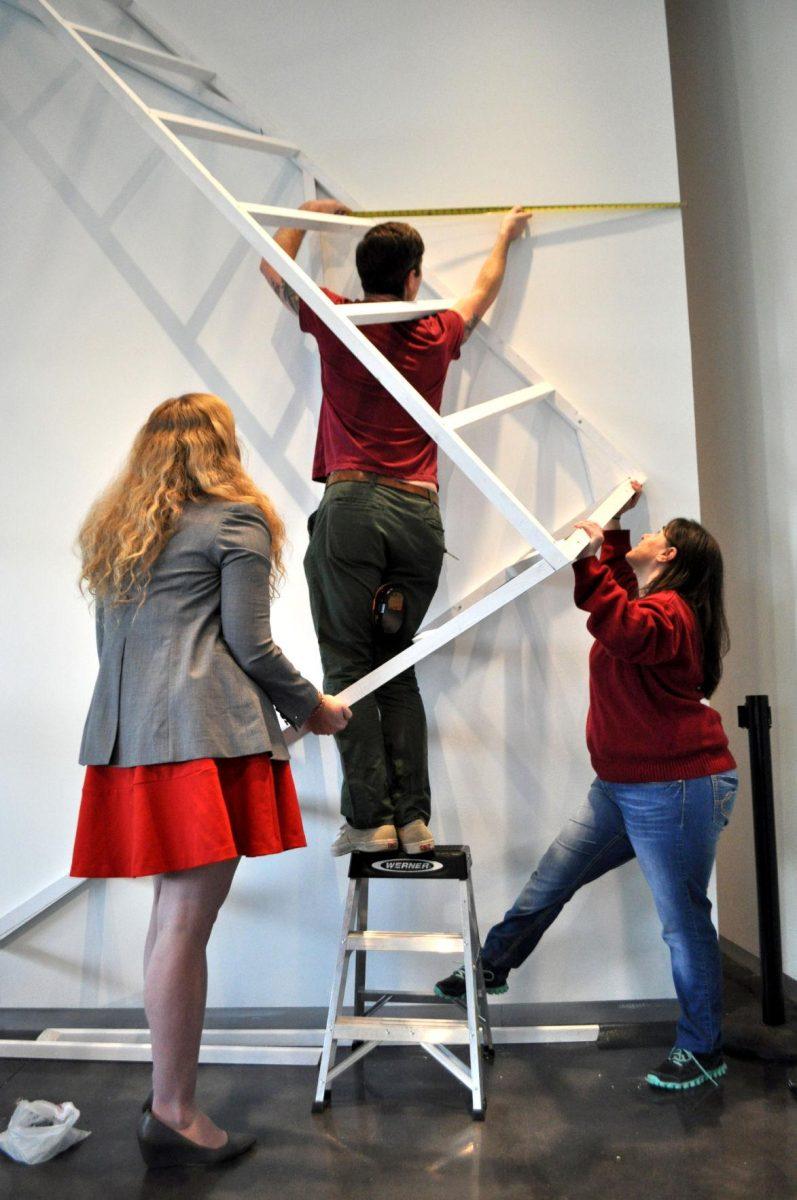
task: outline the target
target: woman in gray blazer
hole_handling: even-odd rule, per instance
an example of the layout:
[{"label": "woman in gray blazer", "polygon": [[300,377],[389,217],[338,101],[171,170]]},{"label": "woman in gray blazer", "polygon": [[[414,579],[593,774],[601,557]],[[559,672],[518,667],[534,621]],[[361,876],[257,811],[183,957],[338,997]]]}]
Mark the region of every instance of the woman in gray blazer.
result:
[{"label": "woman in gray blazer", "polygon": [[283,524],[271,503],[242,468],[232,411],[215,395],[188,394],[158,405],[138,434],[124,470],[95,503],[81,529],[82,583],[95,599],[99,672],[85,727],[79,760],[87,766],[71,873],[81,877],[154,876],[154,901],[145,950],[144,997],[153,1050],[153,1089],[139,1124],[140,1149],[148,1166],[223,1162],[252,1146],[253,1137],[226,1133],[196,1106],[195,1089],[207,984],[206,943],[241,856],[271,854],[306,844],[278,711],[291,726],[320,734],[338,733],[352,716],[344,704],[320,692],[297,672],[270,637],[270,603],[282,571]]}]

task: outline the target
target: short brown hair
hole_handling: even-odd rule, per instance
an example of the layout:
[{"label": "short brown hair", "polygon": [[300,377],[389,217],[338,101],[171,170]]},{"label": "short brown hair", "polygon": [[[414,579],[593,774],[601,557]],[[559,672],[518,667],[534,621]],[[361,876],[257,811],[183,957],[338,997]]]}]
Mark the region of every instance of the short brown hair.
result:
[{"label": "short brown hair", "polygon": [[398,222],[386,222],[370,228],[356,248],[356,265],[364,291],[373,294],[381,294],[402,297],[405,279],[410,271],[420,269],[424,248],[424,244],[419,233],[410,225]]}]

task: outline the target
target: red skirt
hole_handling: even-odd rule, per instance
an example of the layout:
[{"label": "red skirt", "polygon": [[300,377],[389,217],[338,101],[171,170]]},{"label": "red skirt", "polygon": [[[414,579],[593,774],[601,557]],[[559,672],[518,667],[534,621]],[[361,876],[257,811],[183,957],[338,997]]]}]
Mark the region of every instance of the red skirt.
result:
[{"label": "red skirt", "polygon": [[236,857],[274,854],[306,845],[300,810],[289,763],[275,760],[265,753],[226,759],[201,759],[184,762],[131,767],[89,766],[86,771],[70,875],[78,877],[132,877],[184,870]]}]

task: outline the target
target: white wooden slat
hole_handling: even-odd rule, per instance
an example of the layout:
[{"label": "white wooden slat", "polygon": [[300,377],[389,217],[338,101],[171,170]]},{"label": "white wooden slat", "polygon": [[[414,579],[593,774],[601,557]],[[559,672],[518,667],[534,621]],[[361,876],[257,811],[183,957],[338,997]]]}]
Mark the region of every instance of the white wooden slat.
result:
[{"label": "white wooden slat", "polygon": [[372,324],[401,322],[415,319],[450,308],[452,302],[441,300],[429,300],[427,301],[359,302],[348,305],[340,306],[341,310],[353,324],[360,326]]},{"label": "white wooden slat", "polygon": [[[169,29],[138,0],[115,0],[142,29],[153,36],[172,52],[187,59],[192,58],[189,47]],[[246,102],[217,74],[212,85],[213,91],[229,100],[229,105],[221,104],[199,97],[193,97],[211,109],[235,120],[245,127],[264,133],[269,132],[260,118],[250,112]],[[329,195],[334,195],[350,208],[356,207],[355,199],[320,167],[312,161],[301,151],[296,160],[298,166],[305,172],[312,175]]]},{"label": "white wooden slat", "polygon": [[417,641],[445,623],[457,614],[470,607],[477,601],[528,569],[539,561],[539,555],[534,552],[528,552],[519,559],[512,562],[491,576],[471,592],[462,597],[445,610],[423,626],[415,636]]},{"label": "white wooden slat", "polygon": [[188,76],[208,84],[215,78],[215,72],[191,61],[87,26],[72,22],[64,22],[70,29],[95,49],[121,61],[137,64],[147,64]]},{"label": "white wooden slat", "polygon": [[[133,1043],[120,1039],[125,1030],[114,1030],[120,1036],[118,1040],[62,1040],[10,1038],[0,1039],[0,1058],[35,1058],[41,1060],[98,1062],[151,1062],[152,1053],[150,1043]],[[251,1044],[244,1040],[238,1044],[206,1043],[204,1039],[199,1051],[199,1062],[240,1066],[317,1067],[320,1055],[319,1045],[300,1044],[299,1036],[306,1031],[295,1030],[296,1044]],[[492,1030],[493,1041],[502,1045],[568,1042],[597,1042],[600,1031],[599,1025],[500,1025]],[[355,1039],[354,1032],[349,1032],[339,1039],[342,1044]],[[320,1043],[324,1030],[313,1031]],[[91,1030],[79,1031],[90,1035]]]},{"label": "white wooden slat", "polygon": [[327,232],[342,231],[352,228],[367,229],[373,227],[375,220],[348,215],[340,215],[293,208],[245,202],[239,202],[238,206],[241,212],[247,214],[263,227],[281,227],[301,229],[308,231]]},{"label": "white wooden slat", "polygon": [[[629,477],[617,485],[589,512],[585,518],[602,526],[612,519],[615,515],[635,493]],[[582,531],[577,531],[564,538],[561,544],[565,548],[570,560],[574,561],[586,544],[588,539]],[[643,482],[644,478],[636,476],[637,482]]]},{"label": "white wooden slat", "polygon": [[547,400],[554,395],[554,390],[548,383],[541,383],[477,404],[447,415],[443,419],[449,428],[459,429],[473,423],[529,404]]},{"label": "white wooden slat", "polygon": [[[150,1042],[135,1041],[127,1036],[131,1031],[122,1029],[97,1031],[87,1030],[47,1030],[36,1039],[0,1039],[0,1059],[14,1059],[151,1062]],[[281,1065],[318,1067],[323,1030],[274,1030],[227,1031],[236,1041],[208,1040],[205,1030],[199,1056],[199,1062],[234,1065]],[[592,1042],[597,1040],[601,1029],[597,1024],[586,1025],[498,1026],[493,1029],[494,1042],[502,1044]],[[51,1033],[82,1035],[71,1039],[46,1037]],[[349,1030],[339,1041],[344,1044],[356,1036]],[[91,1038],[91,1033],[101,1033],[106,1036]],[[289,1035],[292,1041],[283,1040],[283,1035]]]},{"label": "white wooden slat", "polygon": [[[295,1047],[321,1047],[323,1040],[324,1030],[316,1028],[305,1028],[293,1029],[279,1028],[257,1029],[218,1028],[202,1030],[201,1044],[206,1046],[227,1045],[261,1045]],[[80,1042],[149,1045],[152,1039],[149,1028],[69,1027],[52,1027],[44,1030],[36,1040],[59,1041],[73,1043]]]},{"label": "white wooden slat", "polygon": [[[123,1062],[148,1062],[152,1060],[151,1045],[125,1042],[49,1041],[14,1039],[0,1039],[0,1059],[34,1059]],[[199,1062],[204,1064],[306,1066],[317,1067],[320,1057],[320,1049],[314,1047],[235,1045],[201,1045],[199,1052]]]},{"label": "white wooden slat", "polygon": [[264,133],[262,125],[246,118],[237,107],[220,95],[217,90],[197,80],[162,71],[150,65],[130,62],[126,65],[174,93],[187,98],[194,104],[204,109],[210,114],[218,115],[233,123],[236,127],[256,133]]},{"label": "white wooden slat", "polygon": [[[196,97],[199,102],[244,126],[254,131],[264,133],[268,132],[260,119],[249,111],[245,102],[216,74],[211,85],[207,85],[208,90],[214,94],[214,99],[209,101],[206,97]],[[170,30],[165,27],[150,11],[136,0],[116,0],[116,2],[139,27],[158,41],[168,51],[189,61],[196,61],[189,46]]]},{"label": "white wooden slat", "polygon": [[161,121],[175,133],[184,136],[256,150],[286,157],[295,158],[299,151],[298,147],[288,142],[265,135],[160,110],[150,109],[150,115]]},{"label": "white wooden slat", "polygon": [[[602,456],[630,478],[643,481],[644,475],[584,414],[555,390],[546,400],[558,415],[568,422],[577,434],[587,439]],[[540,383],[544,382],[539,374],[528,360],[494,331],[488,322],[482,321],[476,328],[473,336],[479,339],[498,357],[515,370],[521,379],[531,383]],[[444,290],[442,283],[432,274],[425,272],[424,279],[435,291]]]},{"label": "white wooden slat", "polygon": [[497,1044],[528,1044],[553,1043],[596,1042],[600,1034],[599,1024],[564,1025],[516,1026],[492,1026],[493,1041]]},{"label": "white wooden slat", "polygon": [[[625,455],[579,410],[556,390],[545,401],[580,435],[587,439],[600,454],[630,478],[643,482],[645,474]],[[530,384],[540,384],[544,382],[541,375],[525,357],[497,334],[488,321],[484,320],[476,325],[472,338],[480,341],[514,370],[521,379]],[[439,295],[445,294],[449,289],[436,273],[424,267],[424,290]]]},{"label": "white wooden slat", "polygon": [[3,914],[0,918],[0,945],[23,927],[34,921],[42,914],[64,898],[82,887],[86,880],[64,876],[45,887],[26,901]]}]

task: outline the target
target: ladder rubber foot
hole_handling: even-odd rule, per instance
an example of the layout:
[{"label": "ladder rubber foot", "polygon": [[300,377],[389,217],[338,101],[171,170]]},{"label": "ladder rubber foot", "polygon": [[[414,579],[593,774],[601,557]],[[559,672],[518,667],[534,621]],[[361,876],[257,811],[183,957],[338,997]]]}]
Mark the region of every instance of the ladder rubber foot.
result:
[{"label": "ladder rubber foot", "polygon": [[474,1107],[472,1110],[472,1116],[473,1120],[478,1121],[484,1121],[486,1111],[485,1107],[479,1108]]},{"label": "ladder rubber foot", "polygon": [[483,1057],[486,1061],[490,1062],[494,1061],[495,1055],[495,1051],[493,1047],[484,1045],[481,1050],[481,1052]]},{"label": "ladder rubber foot", "polygon": [[331,1103],[331,1090],[327,1089],[324,1094],[324,1097],[322,1101],[314,1100],[311,1109],[313,1114],[322,1113]]}]

